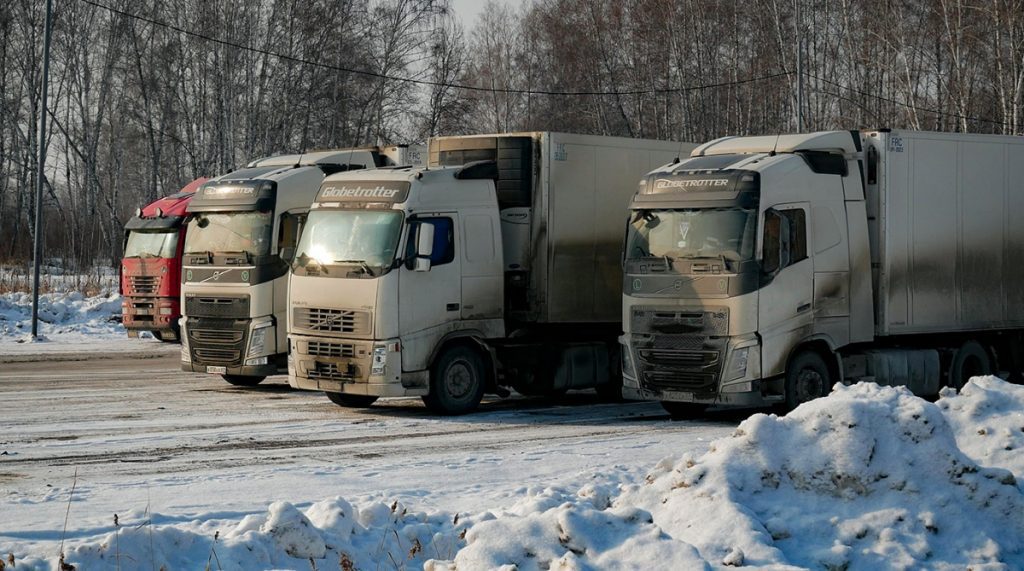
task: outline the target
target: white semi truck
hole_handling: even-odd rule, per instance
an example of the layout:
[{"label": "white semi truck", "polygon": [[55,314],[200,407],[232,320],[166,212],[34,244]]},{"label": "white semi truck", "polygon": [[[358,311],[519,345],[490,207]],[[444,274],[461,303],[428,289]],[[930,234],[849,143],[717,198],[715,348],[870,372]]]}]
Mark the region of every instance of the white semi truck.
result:
[{"label": "white semi truck", "polygon": [[591,387],[617,394],[620,386],[617,338],[620,333],[622,220],[638,177],[695,145],[647,140],[535,132],[530,133],[434,138],[429,143],[429,168],[384,169],[338,174],[325,178],[301,236],[291,274],[289,382],[295,388],[323,391],[339,406],[365,407],[380,397],[421,396],[432,410],[445,415],[473,411],[486,391],[506,395],[509,387],[535,395]]},{"label": "white semi truck", "polygon": [[658,169],[646,176],[632,202],[624,255],[623,351],[624,395],[660,401],[673,416],[696,415],[709,405],[783,405],[788,408],[828,393],[834,383],[870,380],[885,385],[906,386],[918,395],[935,395],[943,385],[959,387],[973,375],[1005,370],[1019,375],[1024,319],[1024,227],[1015,219],[1024,209],[1024,139],[1019,137],[879,130],[718,139],[700,146],[687,159]]},{"label": "white semi truck", "polygon": [[220,374],[229,383],[242,386],[256,385],[269,375],[285,372],[287,347],[286,326],[288,268],[303,221],[324,177],[332,173],[422,162],[423,147],[390,146],[324,151],[266,158],[206,182],[196,192],[188,208],[189,220],[182,262],[181,367],[186,371]]}]

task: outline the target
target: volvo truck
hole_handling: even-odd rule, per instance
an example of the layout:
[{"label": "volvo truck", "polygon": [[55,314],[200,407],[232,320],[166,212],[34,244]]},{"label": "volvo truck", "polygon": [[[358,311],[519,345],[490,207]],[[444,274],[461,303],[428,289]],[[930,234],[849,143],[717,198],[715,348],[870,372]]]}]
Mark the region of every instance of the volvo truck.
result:
[{"label": "volvo truck", "polygon": [[286,319],[289,265],[303,221],[325,175],[356,169],[369,169],[415,161],[420,153],[416,148],[397,146],[327,151],[270,157],[252,162],[244,168],[207,181],[197,191],[188,207],[189,219],[183,254],[182,298],[183,316],[180,321],[182,336],[181,365],[184,371],[218,374],[231,384],[252,387],[271,375],[286,371]]},{"label": "volvo truck", "polygon": [[138,337],[141,332],[149,331],[157,340],[170,342],[179,341],[178,321],[180,317],[180,270],[186,227],[185,220],[187,206],[197,188],[208,179],[200,178],[188,184],[177,193],[157,200],[137,211],[135,216],[126,223],[120,274],[120,292],[122,296],[122,322],[130,337]]},{"label": "volvo truck", "polygon": [[1023,228],[1015,214],[1024,211],[1024,140],[1018,137],[888,130],[824,132],[762,137],[727,137],[699,146],[688,159],[657,169],[644,178],[632,202],[624,253],[623,353],[624,393],[629,397],[659,400],[673,416],[692,416],[710,405],[777,406],[788,409],[829,392],[834,384],[867,381],[905,387],[922,396],[935,396],[942,386],[961,387],[971,376],[1004,370],[1019,376],[1024,312]]},{"label": "volvo truck", "polygon": [[460,414],[476,408],[485,392],[508,395],[510,388],[526,394],[549,394],[590,387],[617,394],[620,386],[617,339],[620,332],[622,225],[637,177],[695,146],[672,142],[540,132],[435,138],[429,142],[429,166],[342,173],[325,178],[314,201],[293,262],[291,276],[289,382],[295,388],[324,391],[333,402],[348,407],[368,407],[380,397],[420,396],[438,414]]}]

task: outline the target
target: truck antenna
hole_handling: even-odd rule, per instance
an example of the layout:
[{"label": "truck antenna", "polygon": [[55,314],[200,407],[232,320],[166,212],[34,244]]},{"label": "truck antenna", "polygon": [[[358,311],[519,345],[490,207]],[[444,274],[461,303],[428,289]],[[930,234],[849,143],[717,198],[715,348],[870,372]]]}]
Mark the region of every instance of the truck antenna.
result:
[{"label": "truck antenna", "polygon": [[775,156],[777,153],[777,148],[779,141],[781,137],[781,134],[777,134],[775,144],[774,142],[773,149],[769,152],[769,156]]}]

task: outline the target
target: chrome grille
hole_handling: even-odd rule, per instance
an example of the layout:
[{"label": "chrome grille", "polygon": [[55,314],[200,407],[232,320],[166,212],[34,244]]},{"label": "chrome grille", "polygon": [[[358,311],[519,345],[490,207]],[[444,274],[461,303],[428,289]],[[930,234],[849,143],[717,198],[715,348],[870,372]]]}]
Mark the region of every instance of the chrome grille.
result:
[{"label": "chrome grille", "polygon": [[295,308],[294,313],[295,328],[318,332],[343,333],[362,335],[368,334],[370,329],[370,318],[368,312],[362,311],[326,308]]},{"label": "chrome grille", "polygon": [[226,365],[237,364],[240,362],[240,351],[229,348],[211,347],[194,347],[192,352],[204,363],[221,363]]},{"label": "chrome grille", "polygon": [[665,365],[685,367],[702,367],[714,366],[718,364],[719,356],[718,351],[697,351],[675,350],[653,349],[638,349],[639,357],[644,361],[653,365]]},{"label": "chrome grille", "polygon": [[160,276],[129,276],[129,278],[133,293],[140,294],[153,294],[158,292],[160,285]]},{"label": "chrome grille", "polygon": [[190,332],[193,339],[200,342],[219,343],[239,343],[243,338],[244,334],[242,331],[222,330],[213,330],[200,329]]},{"label": "chrome grille", "polygon": [[309,370],[307,374],[309,378],[346,381],[355,380],[356,374],[354,367],[347,365],[340,367],[335,363],[325,363],[317,361],[314,369]]},{"label": "chrome grille", "polygon": [[307,354],[311,356],[342,358],[351,358],[355,356],[355,347],[350,344],[319,342],[308,342]]}]

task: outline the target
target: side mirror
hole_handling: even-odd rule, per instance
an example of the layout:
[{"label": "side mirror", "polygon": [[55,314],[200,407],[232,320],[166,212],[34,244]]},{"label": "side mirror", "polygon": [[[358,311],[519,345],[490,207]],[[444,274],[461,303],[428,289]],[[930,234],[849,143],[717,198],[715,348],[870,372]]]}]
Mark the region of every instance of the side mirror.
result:
[{"label": "side mirror", "polygon": [[428,272],[431,268],[431,261],[429,257],[417,257],[413,263],[413,271],[420,272]]},{"label": "side mirror", "polygon": [[422,223],[417,226],[417,234],[416,247],[417,257],[429,259],[433,252],[434,236],[434,224]]},{"label": "side mirror", "polygon": [[295,254],[295,247],[289,246],[280,249],[279,254],[280,258],[286,262],[291,263],[294,258]]}]

